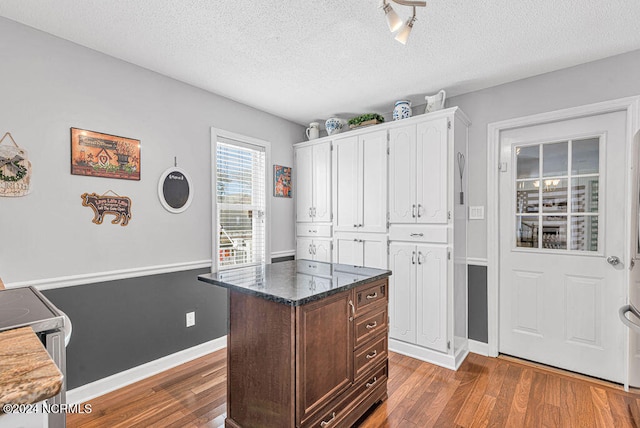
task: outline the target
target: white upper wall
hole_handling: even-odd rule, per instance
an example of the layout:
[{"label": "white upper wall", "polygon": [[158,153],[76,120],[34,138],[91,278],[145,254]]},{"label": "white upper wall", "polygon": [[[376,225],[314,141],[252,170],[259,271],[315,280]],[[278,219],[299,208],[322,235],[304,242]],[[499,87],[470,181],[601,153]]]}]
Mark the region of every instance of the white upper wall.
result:
[{"label": "white upper wall", "polygon": [[[469,194],[469,206],[487,205],[487,125],[493,122],[631,96],[640,95],[640,49],[628,53],[565,69],[454,97],[447,101],[447,106],[458,106],[470,117],[472,124],[469,130]],[[487,221],[470,220],[468,231],[468,258],[487,259]],[[485,218],[496,214],[485,209]]]},{"label": "white upper wall", "polygon": [[[285,120],[0,17],[0,50],[3,60],[0,66],[0,136],[9,131],[18,144],[27,150],[33,166],[32,194],[18,198],[0,198],[0,276],[7,283],[134,268],[211,260],[211,151],[210,128],[215,127],[271,142],[271,163],[293,167],[293,143],[304,139],[304,128]],[[70,175],[70,127],[87,129],[141,140],[141,181],[133,181]],[[195,197],[189,209],[181,214],[172,214],[162,208],[157,195],[158,180],[162,172],[173,164],[174,155],[194,181]],[[110,190],[132,199],[132,221],[125,227],[111,224],[109,214],[102,225],[92,224],[93,210],[81,205],[80,195],[86,192],[101,194]],[[295,247],[293,199],[271,198],[271,252],[293,251]]]}]

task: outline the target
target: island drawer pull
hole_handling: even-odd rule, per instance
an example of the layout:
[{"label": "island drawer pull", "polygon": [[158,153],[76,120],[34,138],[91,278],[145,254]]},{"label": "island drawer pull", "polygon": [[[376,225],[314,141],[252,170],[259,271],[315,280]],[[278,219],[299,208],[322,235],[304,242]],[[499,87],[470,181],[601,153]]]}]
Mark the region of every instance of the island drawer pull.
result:
[{"label": "island drawer pull", "polygon": [[371,386],[375,385],[377,381],[377,376],[376,378],[375,375],[370,383],[366,383],[366,388],[370,388]]},{"label": "island drawer pull", "polygon": [[378,296],[377,292],[373,292],[375,293],[369,294],[365,297],[370,300],[370,299],[374,299],[378,297]]},{"label": "island drawer pull", "polygon": [[326,421],[322,421],[320,424],[321,427],[324,427],[328,425],[335,420],[336,416],[336,414],[337,413],[333,412],[331,417],[330,419]]},{"label": "island drawer pull", "polygon": [[374,323],[370,323],[366,325],[367,330],[368,329],[372,329],[376,327],[377,327],[377,321],[372,322]]},{"label": "island drawer pull", "polygon": [[377,356],[377,352],[375,349],[374,351],[366,355],[366,358],[368,359],[372,359]]}]

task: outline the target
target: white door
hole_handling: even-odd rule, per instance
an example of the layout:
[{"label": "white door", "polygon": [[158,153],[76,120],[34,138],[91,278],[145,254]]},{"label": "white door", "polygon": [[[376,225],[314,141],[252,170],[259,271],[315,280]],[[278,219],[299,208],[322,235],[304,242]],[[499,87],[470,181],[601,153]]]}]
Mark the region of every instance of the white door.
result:
[{"label": "white door", "polygon": [[295,170],[296,182],[295,186],[296,192],[295,196],[296,200],[296,220],[299,222],[308,222],[312,221],[313,193],[313,146],[304,147],[296,148]]},{"label": "white door", "polygon": [[417,313],[417,344],[442,352],[447,352],[447,248],[442,246],[418,244],[416,248],[417,252],[416,258],[417,268],[416,282],[417,286],[416,295],[416,302],[420,309]]},{"label": "white door", "polygon": [[312,238],[296,237],[296,259],[302,259],[313,260],[312,242],[313,242]]},{"label": "white door", "polygon": [[416,151],[417,163],[417,196],[416,201],[417,223],[437,223],[444,224],[448,222],[447,203],[447,193],[448,133],[449,118],[442,118],[417,124],[417,147]]},{"label": "white door", "polygon": [[395,339],[416,344],[416,273],[417,253],[415,245],[395,243],[390,243],[389,268],[393,273],[389,278],[389,337]]},{"label": "white door", "polygon": [[[502,131],[500,142],[502,172],[500,176],[500,259],[499,350],[503,353],[617,382],[624,383],[625,331],[616,311],[626,300],[625,268],[625,227],[624,223],[625,191],[625,113],[617,112]],[[611,257],[618,257],[621,261],[616,265]]]},{"label": "white door", "polygon": [[359,232],[386,232],[387,212],[387,152],[387,136],[386,131],[378,131],[359,136],[360,168],[361,191],[360,198],[361,202],[358,207],[360,222]]},{"label": "white door", "polygon": [[357,238],[355,234],[336,234],[334,238],[334,249],[335,247],[334,261],[337,263],[356,266],[361,266],[363,261],[362,258],[362,243]]},{"label": "white door", "polygon": [[416,223],[416,187],[417,183],[416,176],[416,125],[411,125],[392,129],[391,128],[389,140],[389,193],[388,198],[390,218],[391,223]]},{"label": "white door", "polygon": [[331,240],[329,239],[313,239],[313,260],[317,261],[330,263],[332,261]]},{"label": "white door", "polygon": [[329,142],[325,142],[313,146],[313,215],[313,222],[331,222],[331,217],[331,146]]},{"label": "white door", "polygon": [[334,208],[335,212],[334,219],[334,231],[356,231],[360,221],[358,217],[359,212],[358,207],[358,144],[357,137],[341,138],[334,141],[333,160],[333,188]]},{"label": "white door", "polygon": [[362,249],[363,253],[362,260],[362,266],[374,268],[385,269],[387,268],[387,238],[386,234],[363,234],[359,236],[362,243]]}]

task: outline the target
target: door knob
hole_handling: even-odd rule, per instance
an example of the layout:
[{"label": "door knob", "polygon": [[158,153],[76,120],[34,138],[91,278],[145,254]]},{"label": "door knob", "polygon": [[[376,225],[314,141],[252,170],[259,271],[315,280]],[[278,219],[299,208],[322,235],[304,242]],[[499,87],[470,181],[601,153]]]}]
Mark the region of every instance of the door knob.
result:
[{"label": "door knob", "polygon": [[607,262],[613,266],[617,266],[621,262],[618,256],[610,256],[607,258]]}]

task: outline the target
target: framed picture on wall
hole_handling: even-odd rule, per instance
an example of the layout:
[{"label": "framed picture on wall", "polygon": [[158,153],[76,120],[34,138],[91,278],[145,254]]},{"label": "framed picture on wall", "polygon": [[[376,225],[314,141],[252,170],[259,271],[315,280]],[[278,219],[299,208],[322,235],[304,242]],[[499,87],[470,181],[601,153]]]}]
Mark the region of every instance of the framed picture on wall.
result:
[{"label": "framed picture on wall", "polygon": [[278,165],[274,165],[274,197],[279,197],[292,198],[291,167],[289,167]]},{"label": "framed picture on wall", "polygon": [[140,156],[140,140],[123,137],[75,128],[71,128],[71,174],[78,175],[134,180],[140,180],[141,169]]}]

